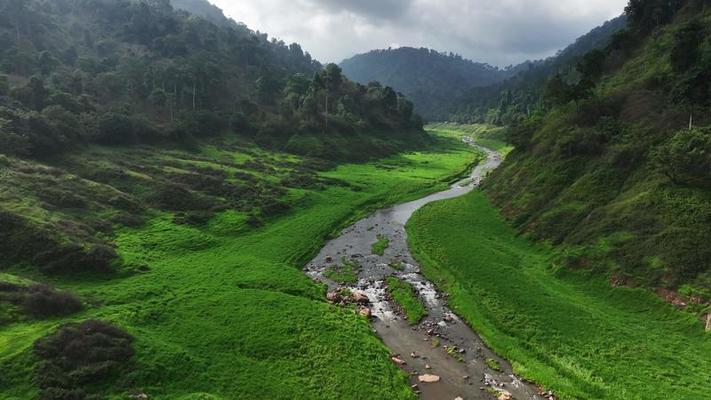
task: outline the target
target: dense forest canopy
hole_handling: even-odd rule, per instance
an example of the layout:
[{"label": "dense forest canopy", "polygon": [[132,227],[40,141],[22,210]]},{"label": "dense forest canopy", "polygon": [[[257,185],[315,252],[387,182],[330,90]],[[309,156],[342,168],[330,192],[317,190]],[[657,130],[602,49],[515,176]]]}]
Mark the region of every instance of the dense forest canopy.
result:
[{"label": "dense forest canopy", "polygon": [[[92,0],[28,1],[3,1],[0,28],[0,48],[4,49],[0,59],[0,141],[4,153],[37,156],[48,156],[81,143],[121,144],[148,143],[163,140],[183,142],[229,130],[251,136],[264,145],[285,147],[297,151],[307,147],[301,142],[304,134],[321,143],[328,138],[327,134],[353,136],[363,133],[421,131],[421,125],[409,101],[380,85],[361,86],[344,79],[336,66],[325,69],[297,44],[289,45],[230,21],[220,23],[222,14],[204,2],[178,1],[176,5],[205,15],[210,21],[184,11],[176,11],[168,0]],[[338,157],[323,146],[312,151],[314,155]],[[360,140],[367,147],[370,139]]]}]

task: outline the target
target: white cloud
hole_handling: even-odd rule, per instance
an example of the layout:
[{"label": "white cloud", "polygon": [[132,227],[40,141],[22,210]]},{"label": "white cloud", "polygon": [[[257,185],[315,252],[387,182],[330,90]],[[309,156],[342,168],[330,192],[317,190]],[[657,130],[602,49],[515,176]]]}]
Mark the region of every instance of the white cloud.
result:
[{"label": "white cloud", "polygon": [[404,46],[429,47],[440,51],[455,52],[477,61],[500,65],[510,64],[551,55],[594,27],[622,13],[626,0],[400,0],[209,0],[225,11],[228,16],[247,24],[250,28],[264,32],[288,42],[298,42],[316,58],[323,62],[338,62],[355,54],[378,48],[385,48],[395,43]]}]

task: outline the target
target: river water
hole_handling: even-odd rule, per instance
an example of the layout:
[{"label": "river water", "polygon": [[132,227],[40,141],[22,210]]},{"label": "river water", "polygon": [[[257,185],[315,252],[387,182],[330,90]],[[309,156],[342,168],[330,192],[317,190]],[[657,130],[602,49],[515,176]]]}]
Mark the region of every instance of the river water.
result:
[{"label": "river water", "polygon": [[[511,366],[485,346],[481,338],[448,307],[446,297],[420,273],[420,268],[407,248],[405,225],[414,212],[428,203],[462,196],[477,188],[486,174],[500,165],[502,161],[500,154],[478,146],[469,138],[464,138],[465,142],[486,152],[486,160],[475,167],[469,177],[453,185],[448,189],[417,200],[383,209],[343,230],[340,236],[328,242],[319,253],[304,269],[308,275],[328,285],[330,290],[347,290],[367,295],[374,329],[395,357],[394,362],[408,374],[414,391],[424,400],[484,399],[541,399],[535,386],[518,379],[512,372]],[[425,304],[428,314],[418,325],[411,326],[388,297],[384,280],[390,276],[395,276],[411,284]],[[345,259],[361,264],[358,283],[353,285],[341,285],[326,278],[323,272]],[[383,256],[371,254],[371,248],[379,235],[388,236],[390,243]],[[423,383],[419,378],[426,374],[439,377],[439,382]],[[501,368],[491,369],[493,359]],[[392,265],[401,266],[395,270]]]}]

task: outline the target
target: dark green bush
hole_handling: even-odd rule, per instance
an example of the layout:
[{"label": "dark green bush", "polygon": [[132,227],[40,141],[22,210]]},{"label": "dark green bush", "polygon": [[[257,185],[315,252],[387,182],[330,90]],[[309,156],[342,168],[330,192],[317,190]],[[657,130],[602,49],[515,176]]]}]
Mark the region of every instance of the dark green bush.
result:
[{"label": "dark green bush", "polygon": [[62,400],[76,399],[83,400],[101,398],[100,394],[89,389],[100,382],[113,378],[129,361],[135,352],[132,346],[133,337],[119,328],[106,322],[97,320],[89,320],[81,323],[66,324],[54,333],[35,342],[33,351],[41,360],[36,370],[36,381],[41,391],[41,399]]},{"label": "dark green bush", "polygon": [[69,315],[81,311],[83,307],[81,300],[76,296],[68,292],[64,292],[58,291],[47,285],[41,284],[36,284],[28,287],[24,291],[22,305],[25,311],[30,315],[36,318],[44,318],[48,317]]}]

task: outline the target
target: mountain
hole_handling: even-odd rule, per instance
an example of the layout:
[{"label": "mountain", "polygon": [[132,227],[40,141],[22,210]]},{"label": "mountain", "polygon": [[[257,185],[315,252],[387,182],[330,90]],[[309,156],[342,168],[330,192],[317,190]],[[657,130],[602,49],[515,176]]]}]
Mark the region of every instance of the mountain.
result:
[{"label": "mountain", "polygon": [[575,74],[575,68],[576,64],[582,56],[593,50],[605,47],[615,35],[626,27],[627,21],[627,15],[623,15],[606,22],[580,38],[554,56],[544,60],[532,61],[521,64],[516,68],[519,73],[501,82],[492,85],[472,88],[453,102],[454,103],[445,119],[465,123],[478,123],[482,122],[498,124],[507,124],[533,112],[541,106],[543,89],[549,77],[556,73],[569,74]]},{"label": "mountain", "polygon": [[380,82],[402,93],[414,102],[416,110],[427,120],[441,120],[446,113],[452,101],[465,93],[467,89],[479,86],[487,86],[505,79],[515,74],[518,70],[514,68],[504,70],[484,64],[465,59],[458,55],[441,53],[431,49],[402,47],[397,49],[377,50],[355,56],[340,63],[346,76],[363,84],[374,81]]},{"label": "mountain", "polygon": [[650,287],[669,300],[694,312],[701,312],[711,297],[711,168],[711,43],[711,12],[704,1],[696,0],[673,2],[651,0],[644,2],[630,1],[628,28],[616,35],[607,47],[587,53],[575,67],[576,79],[557,74],[549,78],[536,97],[545,99],[548,108],[532,114],[509,128],[508,138],[517,147],[485,185],[485,192],[520,230],[535,238],[559,245],[566,249],[561,265],[608,274],[612,284]]}]

